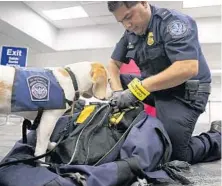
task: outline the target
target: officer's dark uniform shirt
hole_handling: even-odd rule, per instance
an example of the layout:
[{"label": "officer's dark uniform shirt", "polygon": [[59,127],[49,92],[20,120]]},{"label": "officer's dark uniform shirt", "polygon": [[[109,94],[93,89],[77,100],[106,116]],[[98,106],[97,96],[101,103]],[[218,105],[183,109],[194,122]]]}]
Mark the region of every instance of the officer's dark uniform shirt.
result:
[{"label": "officer's dark uniform shirt", "polygon": [[150,5],[151,7],[152,14],[147,30],[146,34],[142,36],[138,36],[133,33],[126,30],[123,36],[117,44],[111,58],[118,61],[125,63],[129,63],[130,59],[134,59],[141,72],[141,76],[144,78],[154,75],[162,71],[168,67],[173,63],[177,61],[194,59],[199,61],[199,70],[198,75],[192,78],[201,81],[199,82],[211,83],[211,76],[210,71],[202,52],[200,46],[198,39],[198,35],[197,26],[194,20],[190,17],[174,10],[170,10],[163,8],[158,8],[154,6]]}]

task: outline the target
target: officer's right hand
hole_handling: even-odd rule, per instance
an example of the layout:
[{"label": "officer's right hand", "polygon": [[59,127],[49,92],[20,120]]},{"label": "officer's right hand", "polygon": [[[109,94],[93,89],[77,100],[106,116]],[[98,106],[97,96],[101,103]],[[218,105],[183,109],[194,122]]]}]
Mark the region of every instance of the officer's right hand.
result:
[{"label": "officer's right hand", "polygon": [[115,91],[112,93],[112,97],[110,98],[110,102],[111,106],[116,106],[117,103],[116,103],[119,98],[120,98],[123,91],[124,90],[117,90],[119,91]]},{"label": "officer's right hand", "polygon": [[121,109],[128,108],[130,106],[134,106],[138,100],[137,99],[131,92],[129,89],[125,89],[127,90],[123,90],[115,92],[114,93],[113,97],[112,97],[110,102],[111,106],[112,106],[117,109]]}]

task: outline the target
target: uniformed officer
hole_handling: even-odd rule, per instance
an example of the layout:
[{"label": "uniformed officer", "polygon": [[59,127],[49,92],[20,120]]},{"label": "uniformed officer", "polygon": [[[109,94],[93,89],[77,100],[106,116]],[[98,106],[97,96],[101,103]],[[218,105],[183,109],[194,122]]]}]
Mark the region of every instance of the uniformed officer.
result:
[{"label": "uniformed officer", "polygon": [[[172,159],[187,161],[193,164],[199,162],[216,160],[221,158],[221,121],[217,121],[212,124],[210,131],[199,136],[191,137],[197,120],[199,116],[205,109],[210,92],[211,75],[207,64],[202,52],[198,38],[198,34],[196,22],[190,17],[176,11],[157,7],[150,5],[146,2],[136,1],[108,1],[108,10],[113,13],[117,21],[123,24],[126,30],[124,34],[116,46],[109,63],[109,70],[111,77],[111,85],[114,93],[111,101],[120,108],[134,104],[138,100],[151,105],[155,105],[157,113],[157,117],[161,120],[170,137],[173,147],[173,152]],[[120,75],[119,70],[122,63],[128,63],[131,58],[135,61],[141,72],[141,77],[137,77],[133,75]]]}]

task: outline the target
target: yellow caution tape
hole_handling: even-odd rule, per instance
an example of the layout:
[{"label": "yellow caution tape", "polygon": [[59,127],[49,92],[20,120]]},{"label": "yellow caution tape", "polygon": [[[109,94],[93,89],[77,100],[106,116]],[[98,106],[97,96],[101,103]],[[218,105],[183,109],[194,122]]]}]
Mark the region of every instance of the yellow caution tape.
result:
[{"label": "yellow caution tape", "polygon": [[89,105],[85,106],[85,107],[78,117],[76,123],[81,124],[86,120],[95,109],[96,107],[96,105]]},{"label": "yellow caution tape", "polygon": [[145,89],[142,85],[139,79],[135,78],[128,84],[129,91],[130,90],[134,96],[138,98],[138,100],[143,101],[146,97],[150,95],[150,92]]}]

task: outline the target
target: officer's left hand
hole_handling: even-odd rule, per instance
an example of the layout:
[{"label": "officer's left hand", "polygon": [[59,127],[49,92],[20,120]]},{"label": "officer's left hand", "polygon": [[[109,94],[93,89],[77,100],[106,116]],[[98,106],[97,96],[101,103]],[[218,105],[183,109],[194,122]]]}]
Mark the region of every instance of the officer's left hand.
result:
[{"label": "officer's left hand", "polygon": [[127,107],[135,105],[135,104],[138,100],[137,99],[131,92],[128,88],[127,90],[122,91],[122,92],[117,95],[116,95],[110,99],[111,101],[111,105],[115,106],[121,109],[123,108],[127,108]]}]

